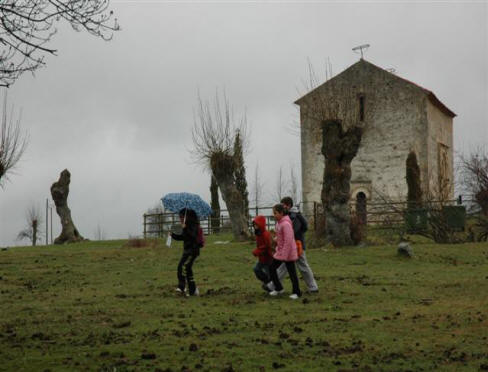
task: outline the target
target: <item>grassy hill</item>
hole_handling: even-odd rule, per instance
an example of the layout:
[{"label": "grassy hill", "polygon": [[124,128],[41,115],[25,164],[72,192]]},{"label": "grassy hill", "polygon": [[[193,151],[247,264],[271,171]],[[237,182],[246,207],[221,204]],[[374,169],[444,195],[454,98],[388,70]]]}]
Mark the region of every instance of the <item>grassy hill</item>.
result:
[{"label": "grassy hill", "polygon": [[[255,261],[251,253],[253,244],[241,243],[219,244],[215,241],[231,240],[229,236],[211,237],[194,266],[195,276],[202,296],[187,298],[176,293],[176,267],[182,248],[176,241],[169,249],[160,240],[144,247],[128,247],[126,241],[88,242],[74,245],[0,250],[0,371],[55,371],[91,370],[124,371],[316,371],[437,370],[448,371],[471,370],[488,370],[488,245],[479,243],[447,246],[422,244],[414,245],[415,259],[397,258],[395,246],[308,250],[307,254],[321,291],[292,302],[288,297],[270,298],[260,287],[251,269]],[[292,285],[287,278],[284,285],[289,294]]]}]

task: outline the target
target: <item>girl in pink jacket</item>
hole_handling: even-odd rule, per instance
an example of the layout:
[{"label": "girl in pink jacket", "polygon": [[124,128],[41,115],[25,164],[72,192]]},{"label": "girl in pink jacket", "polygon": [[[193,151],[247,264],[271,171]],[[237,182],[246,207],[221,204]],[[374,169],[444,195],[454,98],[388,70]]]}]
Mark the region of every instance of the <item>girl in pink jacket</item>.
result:
[{"label": "girl in pink jacket", "polygon": [[285,211],[282,204],[278,204],[273,207],[273,213],[276,220],[276,250],[273,256],[273,261],[270,268],[270,275],[276,289],[270,292],[270,296],[276,296],[283,293],[284,291],[283,287],[277,276],[277,268],[284,262],[286,266],[293,286],[293,292],[290,298],[294,299],[298,299],[301,295],[295,264],[298,258],[297,250],[292,223],[289,217],[285,215]]}]

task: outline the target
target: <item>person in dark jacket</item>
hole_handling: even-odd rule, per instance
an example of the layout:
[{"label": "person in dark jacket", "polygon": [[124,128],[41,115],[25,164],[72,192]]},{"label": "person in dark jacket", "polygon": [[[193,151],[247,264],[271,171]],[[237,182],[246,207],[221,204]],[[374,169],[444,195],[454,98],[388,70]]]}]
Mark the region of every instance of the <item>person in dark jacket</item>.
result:
[{"label": "person in dark jacket", "polygon": [[[286,213],[291,219],[293,227],[295,240],[299,240],[302,244],[303,252],[296,263],[298,270],[300,271],[305,282],[309,293],[318,293],[318,287],[312,270],[307,260],[305,249],[305,240],[304,235],[308,228],[307,222],[304,216],[300,213],[296,207],[293,207],[293,201],[291,197],[284,197],[281,201]],[[281,265],[277,271],[279,280],[282,281],[287,274],[287,270],[285,265]],[[270,289],[274,289],[274,285],[270,282],[267,287]]]},{"label": "person in dark jacket", "polygon": [[262,288],[268,291],[266,284],[270,281],[270,273],[269,269],[270,265],[273,260],[272,253],[272,240],[270,232],[266,228],[266,220],[264,216],[258,215],[252,220],[256,238],[256,247],[251,253],[258,258],[258,262],[255,265],[253,270],[258,280],[262,281]]},{"label": "person in dark jacket", "polygon": [[177,291],[184,293],[187,285],[188,293],[191,296],[200,294],[199,292],[194,279],[192,266],[194,262],[200,253],[200,247],[198,240],[199,221],[194,210],[185,208],[178,212],[183,229],[181,234],[171,233],[171,237],[176,240],[183,241],[183,253],[178,265],[177,270],[178,286]]}]

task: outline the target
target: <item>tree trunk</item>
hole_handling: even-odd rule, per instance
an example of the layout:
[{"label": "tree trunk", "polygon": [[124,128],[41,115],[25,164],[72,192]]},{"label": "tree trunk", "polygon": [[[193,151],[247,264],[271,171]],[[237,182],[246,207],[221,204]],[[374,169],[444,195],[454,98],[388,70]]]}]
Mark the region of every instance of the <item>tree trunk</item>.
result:
[{"label": "tree trunk", "polygon": [[236,186],[234,175],[234,160],[232,155],[220,152],[214,154],[211,159],[211,166],[212,174],[216,181],[226,204],[231,222],[232,231],[235,239],[239,241],[243,241],[249,239],[250,235],[246,217],[243,211],[243,201],[242,196]]},{"label": "tree trunk", "polygon": [[60,218],[62,226],[62,231],[59,237],[55,238],[54,244],[75,243],[85,239],[80,235],[73,222],[71,216],[71,212],[67,204],[67,200],[69,192],[70,176],[70,172],[66,169],[61,172],[59,180],[51,185],[51,194],[56,206],[56,211]]},{"label": "tree trunk", "polygon": [[39,220],[35,219],[32,222],[32,245],[35,246],[36,246],[37,239],[38,221]]},{"label": "tree trunk", "polygon": [[325,166],[322,192],[321,197],[324,208],[326,223],[326,232],[327,238],[331,241],[334,246],[339,246],[352,245],[350,226],[350,211],[349,204],[350,194],[351,162],[356,155],[361,141],[362,133],[362,129],[358,127],[353,127],[344,132],[340,121],[328,120],[323,123],[322,130],[323,139],[322,152],[325,158]]},{"label": "tree trunk", "polygon": [[210,187],[211,199],[211,206],[212,210],[211,221],[211,228],[213,233],[220,233],[220,207],[218,191],[218,185],[215,177],[211,176],[211,183]]},{"label": "tree trunk", "polygon": [[422,195],[420,175],[420,169],[418,165],[417,158],[415,152],[411,151],[408,155],[406,162],[406,178],[408,190],[407,195],[407,208],[412,209],[421,208],[422,204]]}]

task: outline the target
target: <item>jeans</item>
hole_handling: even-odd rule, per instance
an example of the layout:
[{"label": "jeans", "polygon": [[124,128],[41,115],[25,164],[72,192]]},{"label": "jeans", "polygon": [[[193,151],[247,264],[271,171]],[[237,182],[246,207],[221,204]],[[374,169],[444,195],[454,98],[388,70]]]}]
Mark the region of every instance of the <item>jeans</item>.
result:
[{"label": "jeans", "polygon": [[195,293],[196,285],[194,280],[192,267],[195,260],[198,256],[187,252],[184,252],[179,262],[177,270],[178,283],[178,287],[184,292],[186,283],[188,286],[189,294],[192,295]]},{"label": "jeans", "polygon": [[267,264],[262,263],[258,261],[254,267],[253,269],[257,279],[261,281],[266,284],[270,281],[270,274],[269,265]]},{"label": "jeans", "polygon": [[292,261],[290,262],[273,259],[270,269],[270,275],[276,291],[280,291],[284,289],[278,277],[277,268],[284,264],[286,267],[290,277],[292,284],[293,290],[293,294],[301,295],[301,292],[299,288],[299,284],[295,264],[296,263]]}]

